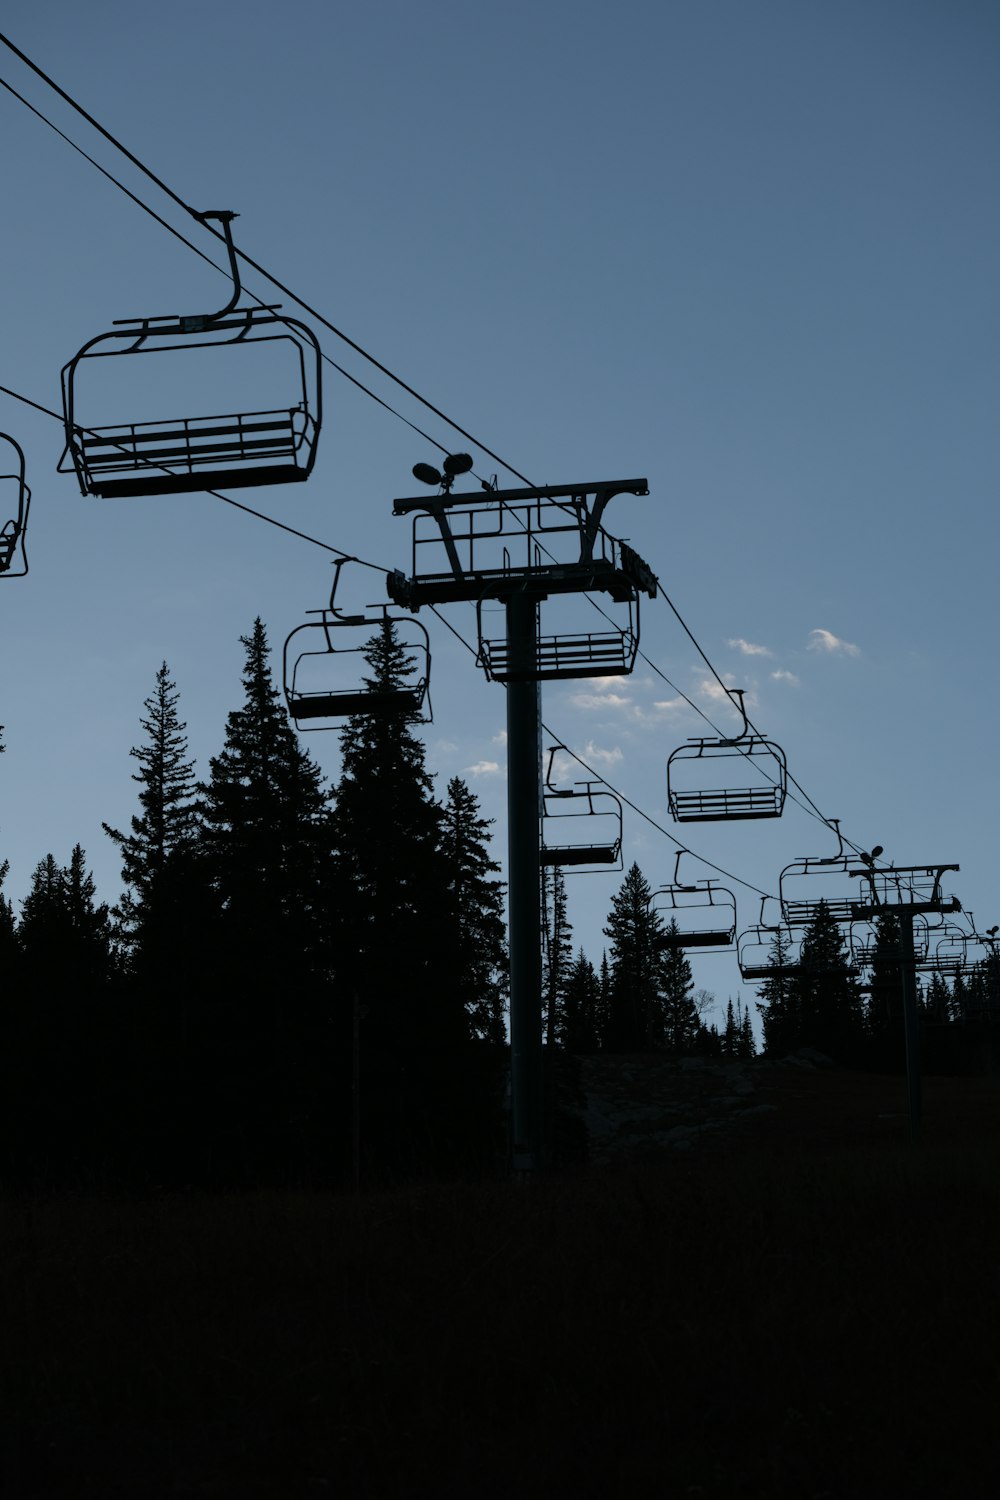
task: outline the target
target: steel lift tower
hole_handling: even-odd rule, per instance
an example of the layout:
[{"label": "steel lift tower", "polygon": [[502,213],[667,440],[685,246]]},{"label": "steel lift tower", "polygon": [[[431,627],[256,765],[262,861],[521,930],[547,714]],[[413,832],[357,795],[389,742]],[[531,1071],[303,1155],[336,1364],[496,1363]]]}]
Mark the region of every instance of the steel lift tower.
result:
[{"label": "steel lift tower", "polygon": [[[647,481],[643,478],[592,483],[451,494],[453,479],[473,466],[468,454],[446,458],[442,472],[421,463],[412,471],[421,482],[440,487],[438,495],[394,499],[393,514],[414,516],[411,576],[396,571],[387,576],[389,598],[410,610],[463,600],[477,605],[478,663],[490,679],[505,683],[507,696],[508,816],[511,1076],[511,1168],[528,1174],[544,1163],[540,900],[541,828],[540,682],[547,680],[628,674],[633,667],[638,647],[640,594],[656,597],[658,579],[634,549],[605,532],[601,524],[606,505],[618,494],[648,495]],[[594,592],[606,594],[625,618],[600,630],[542,632],[546,600]],[[495,600],[504,606],[505,634],[489,638],[482,605]]]}]

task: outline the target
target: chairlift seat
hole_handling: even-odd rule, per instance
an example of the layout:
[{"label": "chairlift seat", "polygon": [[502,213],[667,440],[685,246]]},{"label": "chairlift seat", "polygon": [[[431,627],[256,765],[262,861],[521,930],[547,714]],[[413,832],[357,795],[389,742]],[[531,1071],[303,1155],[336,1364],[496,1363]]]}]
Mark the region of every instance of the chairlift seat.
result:
[{"label": "chairlift seat", "polygon": [[[775,818],[782,816],[787,789],[787,761],[781,747],[759,735],[751,734],[743,705],[744,690],[730,689],[730,697],[737,700],[743,719],[742,732],[734,738],[695,738],[676,748],[667,761],[668,803],[672,817],[678,822],[730,821]],[[750,787],[726,784],[726,769],[735,767],[737,762],[760,770],[765,784]],[[718,776],[715,786],[690,785],[696,766],[703,777]]]},{"label": "chairlift seat", "polygon": [[422,705],[423,694],[411,689],[383,692],[364,690],[327,693],[306,693],[290,696],[288,706],[290,716],[296,721],[370,714],[385,715],[418,712]]},{"label": "chairlift seat", "polygon": [[663,947],[672,949],[701,948],[714,947],[727,948],[731,946],[734,934],[731,926],[724,929],[705,929],[683,932],[679,931],[673,935],[668,932],[661,935],[660,940]]},{"label": "chairlift seat", "polygon": [[103,498],[191,492],[211,487],[227,488],[302,481],[308,477],[309,467],[301,458],[308,447],[310,417],[300,408],[285,410],[125,425],[75,431],[78,460],[86,478],[88,491]]},{"label": "chairlift seat", "polygon": [[676,822],[681,822],[776,818],[781,816],[784,802],[784,789],[778,785],[757,788],[724,789],[680,792],[671,789],[669,797],[670,810]]},{"label": "chairlift seat", "polygon": [[540,858],[542,866],[570,866],[590,864],[601,864],[614,865],[619,861],[620,845],[576,845],[574,846],[543,846],[540,851]]},{"label": "chairlift seat", "polygon": [[629,632],[617,631],[610,632],[542,637],[538,640],[535,666],[531,671],[511,670],[506,638],[480,641],[480,660],[490,679],[501,682],[563,680],[597,676],[628,675],[634,663],[636,642]]},{"label": "chairlift seat", "polygon": [[[60,473],[73,466],[83,494],[109,497],[164,494],[304,481],[312,470],[322,418],[320,347],[314,333],[299,320],[281,315],[279,303],[240,307],[241,286],[238,258],[231,231],[232,211],[211,210],[195,215],[203,223],[219,220],[228,255],[232,290],[226,305],[210,313],[117,319],[111,331],[89,339],[61,372],[66,448],[58,466]],[[76,387],[79,376],[106,358],[143,359],[143,371],[150,360],[183,350],[201,362],[213,359],[220,350],[262,351],[263,345],[280,346],[284,360],[291,351],[297,371],[298,405],[286,408],[96,427],[79,419]],[[284,399],[287,385],[270,388]],[[140,394],[145,380],[137,378],[133,384]]]},{"label": "chairlift seat", "polygon": [[857,916],[857,901],[849,898],[839,899],[820,898],[822,899],[782,899],[782,909],[786,924],[791,927],[809,926],[815,919],[821,906],[825,906],[826,910],[836,923],[848,923]]}]

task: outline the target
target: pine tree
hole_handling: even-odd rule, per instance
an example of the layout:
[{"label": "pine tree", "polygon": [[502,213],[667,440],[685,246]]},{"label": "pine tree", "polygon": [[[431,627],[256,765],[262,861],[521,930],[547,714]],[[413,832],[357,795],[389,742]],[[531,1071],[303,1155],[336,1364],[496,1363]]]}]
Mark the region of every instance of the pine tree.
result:
[{"label": "pine tree", "polygon": [[146,743],[129,751],[141,768],[131,778],[139,784],[140,815],[133,815],[129,835],[104,824],[103,829],[121,849],[123,881],[126,889],[117,909],[120,929],[135,961],[145,959],[144,968],[158,974],[166,962],[176,961],[179,930],[186,915],[190,919],[194,856],[198,828],[193,761],[187,758],[186,728],[176,712],[179,697],[165,661],[156,674],[154,693],[144,701],[146,716],[139,721],[147,736]]},{"label": "pine tree", "polygon": [[610,1045],[607,1039],[611,1032],[611,1000],[612,984],[611,971],[606,948],[602,953],[598,984],[598,993],[595,1023],[595,1028],[598,1048],[607,1049]]},{"label": "pine tree", "polygon": [[778,1056],[793,1050],[802,1044],[800,998],[795,969],[791,961],[791,945],[787,932],[778,926],[774,931],[768,954],[770,973],[759,987],[757,1008],[762,1020],[765,1052],[771,1056]]},{"label": "pine tree", "polygon": [[922,996],[924,1013],[932,1024],[947,1024],[952,1018],[952,998],[950,989],[943,975],[939,972],[933,972],[923,990]]},{"label": "pine tree", "polygon": [[565,986],[561,1025],[557,1040],[570,1053],[588,1053],[598,1050],[598,1019],[600,1000],[600,982],[592,964],[581,948],[568,973]]},{"label": "pine tree", "polygon": [[250,635],[244,637],[243,706],[228,715],[224,747],[210,762],[210,780],[198,786],[202,815],[197,857],[214,910],[206,923],[203,938],[199,1031],[200,1105],[206,1113],[203,1129],[215,1154],[210,1171],[225,1178],[285,1179],[331,1131],[317,1112],[325,1108],[333,1062],[329,985],[330,939],[328,919],[329,805],[318,767],[300,747],[272,681],[266,630],[258,617]]},{"label": "pine tree", "polygon": [[885,909],[876,918],[867,1011],[867,1028],[879,1057],[886,1059],[900,1055],[903,1044],[901,977],[902,940],[899,915]]},{"label": "pine tree", "polygon": [[441,844],[452,901],[455,929],[454,962],[473,1036],[499,1047],[506,1041],[505,1007],[508,973],[503,885],[495,879],[501,868],[488,852],[492,821],[481,817],[478,800],[463,780],[455,776],[449,783],[441,829]]},{"label": "pine tree", "polygon": [[747,1006],[738,1017],[738,1031],[737,1054],[741,1059],[750,1060],[756,1056],[757,1050],[749,1008]]},{"label": "pine tree", "polygon": [[196,788],[203,800],[201,844],[222,912],[222,929],[227,941],[226,965],[288,982],[290,975],[315,958],[321,946],[324,861],[329,851],[329,809],[319,768],[299,746],[271,678],[266,630],[258,617],[251,634],[240,638],[246,654],[243,676],[245,704],[228,715],[224,749],[210,761],[210,780]]},{"label": "pine tree", "polygon": [[[658,914],[650,908],[651,889],[637,864],[633,864],[613,902],[605,933],[610,940],[610,990],[605,1034],[601,1045],[613,1051],[652,1051],[669,1045],[663,995],[668,986],[673,1001],[692,988],[690,972],[664,956],[665,935]],[[681,966],[688,963],[680,953]]]},{"label": "pine tree", "polygon": [[565,878],[559,866],[543,867],[541,885],[542,895],[544,947],[542,982],[543,1016],[545,1043],[550,1048],[556,1045],[564,1028],[565,998],[566,986],[573,960],[572,943],[572,928],[568,918]]},{"label": "pine tree", "polygon": [[676,920],[672,919],[661,941],[662,956],[660,970],[661,999],[660,1004],[660,1037],[653,1044],[662,1046],[675,1057],[695,1050],[701,1028],[700,1018],[693,998],[694,982],[690,963],[683,948]]},{"label": "pine tree", "polygon": [[727,1003],[725,1026],[722,1039],[722,1047],[723,1055],[730,1057],[736,1056],[739,1033],[731,996]]},{"label": "pine tree", "polygon": [[7,1101],[17,1167],[53,1183],[84,1169],[92,1176],[102,1165],[99,1158],[108,1141],[100,1127],[113,1081],[107,1071],[107,1052],[113,1040],[108,1026],[107,997],[114,970],[108,907],[96,902],[93,878],[86,869],[84,850],[77,844],[67,867],[60,867],[51,852],[36,866],[17,929],[19,983],[9,1039],[17,1062]]},{"label": "pine tree", "polygon": [[841,1061],[855,1059],[864,1042],[864,1023],[862,1003],[856,980],[851,973],[840,930],[824,901],[820,902],[815,915],[803,938],[797,984],[803,1040]]},{"label": "pine tree", "polygon": [[[433,998],[450,936],[450,876],[442,849],[444,813],[433,797],[433,781],[426,769],[424,745],[411,729],[412,712],[403,707],[351,717],[341,734],[342,770],[335,792],[332,820],[335,855],[338,974],[362,995],[369,1037],[391,1046],[417,1045],[435,1035],[453,1041],[469,1033],[464,1008],[434,1006]],[[371,693],[396,694],[416,665],[399,641],[391,621],[384,622],[363,653],[372,673],[363,680]]]},{"label": "pine tree", "polygon": [[[474,1031],[480,1030],[456,961],[455,872],[448,859],[448,816],[435,800],[423,745],[411,727],[413,715],[400,692],[416,666],[386,619],[365,649],[367,689],[381,698],[377,713],[353,715],[341,733],[342,770],[334,793],[331,903],[335,918],[335,966],[340,988],[358,1018],[355,1081],[359,1091],[361,1154],[374,1171],[408,1171],[468,1159],[491,1131],[499,1105],[490,1085],[483,1087],[472,1047]],[[486,910],[494,940],[489,963],[497,959],[496,927]],[[476,816],[464,796],[462,817]]]},{"label": "pine tree", "polygon": [[16,947],[15,924],[12,903],[3,895],[2,888],[9,870],[9,861],[4,860],[0,865],[0,974],[9,985],[15,961]]}]

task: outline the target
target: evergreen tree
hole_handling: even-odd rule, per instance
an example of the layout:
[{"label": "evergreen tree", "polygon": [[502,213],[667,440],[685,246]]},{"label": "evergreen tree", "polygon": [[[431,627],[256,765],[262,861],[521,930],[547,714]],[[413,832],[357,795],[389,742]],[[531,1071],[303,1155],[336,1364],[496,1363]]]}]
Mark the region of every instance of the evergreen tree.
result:
[{"label": "evergreen tree", "polygon": [[856,1058],[865,1038],[862,1002],[856,979],[852,976],[839,927],[825,903],[820,901],[815,915],[803,938],[797,984],[803,1040],[841,1061]]},{"label": "evergreen tree", "polygon": [[600,982],[592,964],[581,948],[568,973],[565,986],[561,1025],[557,1040],[567,1051],[574,1053],[589,1053],[598,1049],[598,1017],[600,1001]]},{"label": "evergreen tree", "polygon": [[737,1055],[739,1032],[731,996],[727,1002],[725,1027],[722,1036],[722,1046],[723,1056],[732,1057]]},{"label": "evergreen tree", "polygon": [[262,963],[277,966],[285,977],[297,954],[314,955],[320,945],[323,864],[329,850],[329,808],[319,768],[300,747],[272,681],[266,630],[258,617],[250,635],[240,638],[246,652],[243,676],[245,704],[228,715],[224,749],[210,761],[210,780],[197,788],[203,800],[202,842],[230,941],[227,960],[260,975]]},{"label": "evergreen tree", "polygon": [[330,839],[329,805],[318,767],[299,746],[272,680],[266,631],[259,617],[245,638],[244,705],[228,714],[224,747],[210,762],[210,780],[198,786],[202,812],[197,858],[214,912],[203,933],[202,1010],[197,1018],[200,1100],[214,1158],[207,1171],[228,1178],[287,1178],[332,1131],[324,1115],[333,1061],[329,985],[330,949],[327,909]]},{"label": "evergreen tree", "polygon": [[740,1001],[738,999],[738,1027],[737,1056],[746,1060],[750,1060],[756,1056],[757,1050],[749,1008],[742,1008]]},{"label": "evergreen tree", "polygon": [[93,879],[86,869],[84,850],[76,844],[68,867],[60,867],[51,852],[36,866],[17,928],[18,980],[9,1036],[10,1056],[15,1066],[7,1078],[8,1140],[12,1152],[11,1168],[53,1183],[85,1170],[91,1175],[105,1168],[101,1158],[108,1143],[106,1112],[113,1083],[106,1064],[113,1041],[106,1003],[114,969],[108,908],[96,901]]},{"label": "evergreen tree", "polygon": [[9,861],[3,861],[0,865],[0,974],[8,986],[11,982],[17,948],[15,933],[15,924],[12,903],[3,895],[2,888],[9,870]]},{"label": "evergreen tree", "polygon": [[611,1000],[612,984],[611,971],[606,948],[602,953],[601,963],[599,971],[597,1007],[595,1021],[595,1028],[598,1048],[605,1049],[609,1047],[608,1038],[611,1032]]},{"label": "evergreen tree", "polygon": [[898,1061],[903,1045],[902,986],[901,960],[902,956],[900,922],[898,914],[885,909],[877,915],[875,922],[875,940],[873,949],[867,1010],[867,1028],[876,1050],[876,1056],[885,1061]]},{"label": "evergreen tree", "polygon": [[797,982],[796,970],[791,961],[791,944],[787,931],[778,926],[774,931],[768,955],[770,974],[759,986],[757,1008],[762,1020],[765,1052],[771,1056],[779,1056],[792,1050],[802,1044],[801,1017],[801,998]]},{"label": "evergreen tree", "polygon": [[185,727],[177,713],[178,694],[165,661],[156,674],[154,693],[143,702],[146,714],[140,722],[147,735],[146,743],[129,751],[141,767],[131,778],[139,784],[140,814],[132,817],[128,835],[103,823],[104,830],[121,849],[123,881],[126,889],[117,909],[121,933],[133,956],[148,971],[161,974],[165,964],[176,968],[181,927],[191,916],[193,861],[198,829],[193,760],[188,759]]},{"label": "evergreen tree", "polygon": [[660,987],[661,985],[659,1035],[654,1045],[662,1046],[675,1057],[695,1050],[701,1028],[701,1022],[693,996],[694,982],[690,963],[682,946],[676,920],[672,919],[661,940]]},{"label": "evergreen tree", "polygon": [[701,1026],[692,994],[694,986],[690,964],[680,943],[676,921],[666,931],[658,914],[650,908],[651,889],[637,864],[633,864],[613,902],[605,934],[611,940],[610,979],[607,1016],[602,1044],[608,1051],[668,1050],[676,1054],[690,1049],[696,1040]]},{"label": "evergreen tree", "polygon": [[358,1020],[353,1082],[359,1099],[361,1155],[372,1170],[409,1172],[469,1158],[493,1128],[493,1083],[484,1086],[472,1044],[478,1025],[455,961],[455,875],[448,861],[447,816],[435,800],[422,742],[412,730],[413,713],[400,692],[416,666],[387,619],[366,647],[366,688],[380,699],[375,712],[352,716],[341,733],[342,770],[334,795],[331,905],[335,919],[335,965],[340,989]]},{"label": "evergreen tree", "polygon": [[657,915],[650,910],[651,889],[637,864],[633,864],[612,903],[612,909],[604,932],[610,941],[610,990],[604,1048],[613,1051],[646,1051],[662,1042],[662,1018],[660,1012],[660,969],[662,926]]},{"label": "evergreen tree", "polygon": [[930,1023],[938,1025],[945,1024],[952,1020],[952,995],[944,976],[939,972],[932,972],[928,981],[922,988],[921,999],[921,1008],[925,1017]]},{"label": "evergreen tree", "polygon": [[541,888],[542,892],[544,948],[542,977],[543,1019],[546,1046],[552,1048],[560,1041],[564,1028],[566,987],[573,960],[572,943],[572,928],[568,918],[565,879],[560,866],[542,867]]},{"label": "evergreen tree", "polygon": [[968,983],[962,971],[958,970],[954,975],[952,982],[951,995],[951,1011],[953,1020],[964,1025],[973,1019]]},{"label": "evergreen tree", "polygon": [[492,821],[481,817],[478,800],[463,780],[455,776],[450,782],[441,825],[441,849],[445,859],[455,927],[454,962],[473,1036],[499,1047],[506,1041],[505,1012],[508,972],[503,885],[495,879],[501,868],[488,852]]},{"label": "evergreen tree", "polygon": [[359,990],[366,1009],[366,1029],[371,1039],[394,1047],[420,1044],[434,1036],[454,1042],[469,1034],[463,1005],[434,1006],[433,999],[450,935],[450,873],[443,853],[444,813],[433,797],[433,781],[426,769],[424,745],[411,729],[412,716],[399,692],[416,665],[399,641],[391,621],[385,621],[363,653],[372,673],[363,680],[367,689],[394,707],[351,717],[341,734],[342,770],[335,792],[332,818],[338,928],[337,968],[344,981]]}]

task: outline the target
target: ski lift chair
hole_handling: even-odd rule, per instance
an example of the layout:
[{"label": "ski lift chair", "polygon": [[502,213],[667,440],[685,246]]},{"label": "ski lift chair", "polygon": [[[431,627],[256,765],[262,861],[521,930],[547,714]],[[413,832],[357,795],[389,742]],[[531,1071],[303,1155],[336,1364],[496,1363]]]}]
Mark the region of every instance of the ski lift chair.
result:
[{"label": "ski lift chair", "polygon": [[25,460],[23,451],[15,440],[7,434],[0,433],[0,578],[23,577],[29,572],[24,542],[30,506],[30,490],[25,481]]},{"label": "ski lift chair", "polygon": [[736,902],[732,892],[709,879],[688,886],[679,882],[679,862],[684,850],[678,850],[673,882],[655,891],[650,898],[651,909],[677,929],[675,935],[664,931],[660,940],[664,949],[672,948],[723,951],[733,948],[736,935]]},{"label": "ski lift chair", "polygon": [[566,747],[557,745],[551,747],[543,792],[543,814],[540,862],[543,867],[559,866],[575,873],[615,872],[622,870],[622,804],[616,795],[595,779],[573,783],[573,788],[559,788],[552,783],[553,765],[556,754]]},{"label": "ski lift chair", "polygon": [[[870,968],[875,961],[892,962],[901,958],[901,950],[880,949],[875,928],[866,917],[852,922],[849,930],[848,947],[854,963],[861,969]],[[926,959],[930,943],[930,928],[925,915],[921,914],[913,919],[914,954],[918,964]]]},{"label": "ski lift chair", "polygon": [[[202,223],[214,218],[222,224],[234,290],[226,305],[216,313],[116,320],[112,331],[89,340],[61,371],[66,447],[58,466],[60,472],[76,471],[82,494],[109,498],[166,494],[304,481],[313,468],[321,422],[320,348],[314,334],[302,323],[279,313],[280,304],[236,307],[242,290],[230,225],[235,214],[227,211],[199,214]],[[272,353],[292,354],[298,399],[280,408],[169,417],[154,421],[91,425],[78,420],[78,380],[93,374],[100,360],[144,357],[144,364],[135,363],[135,385],[158,368],[156,360],[200,350],[203,364],[223,349],[241,350],[270,345]]]},{"label": "ski lift chair", "polygon": [[809,926],[814,920],[822,904],[837,923],[847,924],[855,918],[858,901],[857,885],[850,877],[850,860],[845,853],[838,818],[826,820],[837,834],[839,849],[837,856],[823,857],[805,857],[794,861],[783,869],[779,878],[779,893],[783,919],[791,927]]},{"label": "ski lift chair", "polygon": [[[782,813],[787,789],[787,762],[782,748],[761,736],[750,733],[745,708],[743,690],[728,689],[730,697],[737,699],[743,723],[740,733],[732,738],[693,738],[672,752],[667,763],[668,801],[671,814],[676,822],[730,821],[779,817]],[[734,775],[736,768],[759,771],[761,781],[750,786],[741,784],[746,778]]]},{"label": "ski lift chair", "polygon": [[[387,604],[380,606],[381,615],[346,615],[333,604],[344,558],[335,563],[335,576],[327,608],[306,612],[318,617],[294,628],[286,639],[283,656],[283,678],[288,713],[301,731],[339,728],[344,718],[356,715],[403,718],[410,722],[429,723],[433,719],[429,696],[430,650],[428,630],[413,617],[390,615]],[[382,690],[367,687],[364,681],[365,657],[372,635],[389,622],[397,629],[416,669],[416,676],[394,688]]]},{"label": "ski lift chair", "polygon": [[775,937],[781,929],[777,926],[770,927],[757,925],[739,934],[736,941],[738,966],[743,980],[750,982],[758,982],[787,971],[788,965],[776,966],[770,957]]}]

